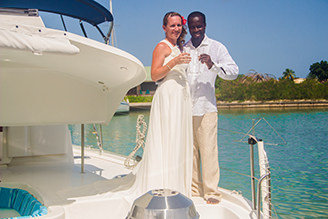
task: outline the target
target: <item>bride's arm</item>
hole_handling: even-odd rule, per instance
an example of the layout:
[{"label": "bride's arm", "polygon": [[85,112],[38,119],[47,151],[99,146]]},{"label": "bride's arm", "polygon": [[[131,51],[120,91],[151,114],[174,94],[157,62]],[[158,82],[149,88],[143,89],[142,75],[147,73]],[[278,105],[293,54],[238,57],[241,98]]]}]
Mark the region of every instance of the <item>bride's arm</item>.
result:
[{"label": "bride's arm", "polygon": [[151,76],[152,80],[156,82],[165,77],[168,73],[175,65],[185,63],[189,63],[191,59],[189,54],[183,53],[171,60],[164,66],[163,66],[165,58],[171,54],[171,49],[164,43],[158,43],[153,52],[152,62],[151,69]]},{"label": "bride's arm", "polygon": [[167,75],[170,70],[170,68],[172,69],[175,65],[174,60],[172,60],[169,62],[168,62],[166,66],[163,66],[165,58],[171,53],[171,49],[164,43],[158,43],[153,52],[152,62],[151,69],[151,76],[152,80],[156,82],[157,81],[163,78]]}]

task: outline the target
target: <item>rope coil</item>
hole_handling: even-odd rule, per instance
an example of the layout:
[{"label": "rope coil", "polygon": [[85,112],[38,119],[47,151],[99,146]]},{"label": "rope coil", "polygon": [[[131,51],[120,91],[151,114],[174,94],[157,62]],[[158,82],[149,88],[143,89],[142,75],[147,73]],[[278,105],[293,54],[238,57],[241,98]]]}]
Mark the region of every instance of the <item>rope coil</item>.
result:
[{"label": "rope coil", "polygon": [[[127,167],[127,169],[132,169],[136,167],[139,162],[135,159],[132,159],[137,151],[142,147],[144,150],[145,138],[147,127],[147,125],[145,121],[144,120],[144,115],[138,115],[136,127],[136,145],[132,152],[131,152],[125,160],[124,163],[125,167]],[[141,130],[140,130],[142,126],[143,126],[142,132]]]}]

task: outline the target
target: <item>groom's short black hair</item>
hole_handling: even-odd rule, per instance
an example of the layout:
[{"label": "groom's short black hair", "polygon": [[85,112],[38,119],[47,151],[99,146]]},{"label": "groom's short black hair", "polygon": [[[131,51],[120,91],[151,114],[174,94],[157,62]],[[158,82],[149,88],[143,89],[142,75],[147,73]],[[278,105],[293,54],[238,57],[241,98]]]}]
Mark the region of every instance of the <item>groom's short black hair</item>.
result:
[{"label": "groom's short black hair", "polygon": [[197,11],[195,11],[189,14],[187,19],[188,19],[189,22],[189,18],[201,16],[200,17],[204,18],[203,19],[205,25],[206,23],[206,19],[205,15],[201,12]]}]

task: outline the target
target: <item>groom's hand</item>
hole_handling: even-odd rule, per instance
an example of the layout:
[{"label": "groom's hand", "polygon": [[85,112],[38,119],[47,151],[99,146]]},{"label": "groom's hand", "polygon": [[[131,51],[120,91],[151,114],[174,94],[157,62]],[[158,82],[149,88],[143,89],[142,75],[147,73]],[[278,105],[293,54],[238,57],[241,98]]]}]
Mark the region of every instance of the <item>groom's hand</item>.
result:
[{"label": "groom's hand", "polygon": [[205,63],[207,65],[208,69],[211,69],[214,63],[212,61],[210,55],[208,55],[204,53],[205,54],[202,54],[198,57],[199,61],[203,64]]}]

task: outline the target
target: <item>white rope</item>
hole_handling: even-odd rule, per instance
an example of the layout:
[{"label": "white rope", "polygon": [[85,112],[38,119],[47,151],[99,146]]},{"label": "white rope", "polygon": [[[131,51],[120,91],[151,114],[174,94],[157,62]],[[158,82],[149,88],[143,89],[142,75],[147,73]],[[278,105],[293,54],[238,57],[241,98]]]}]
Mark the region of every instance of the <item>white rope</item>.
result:
[{"label": "white rope", "polygon": [[[131,160],[135,154],[141,147],[144,149],[145,137],[147,126],[146,122],[144,120],[144,115],[138,115],[136,127],[136,146],[126,159],[124,162],[125,167],[129,168],[127,169],[132,169],[137,166],[138,162],[136,159]],[[141,132],[140,130],[141,126],[143,126],[143,130]]]},{"label": "white rope", "polygon": [[98,134],[97,127],[96,129],[96,124],[93,124],[94,131],[93,134],[95,134],[97,140],[97,144],[99,149],[99,154],[101,155],[103,152],[103,147],[102,142]]}]

